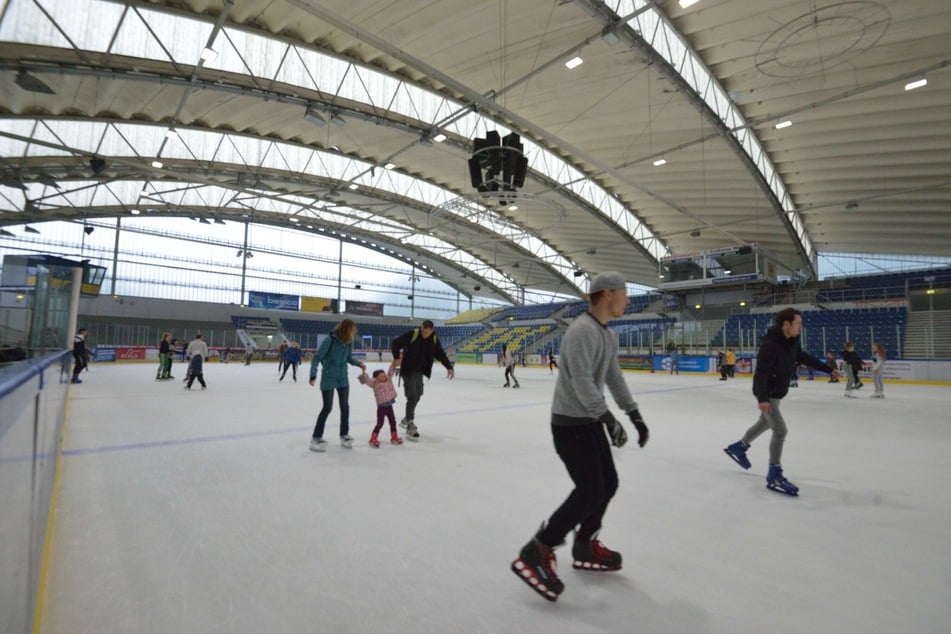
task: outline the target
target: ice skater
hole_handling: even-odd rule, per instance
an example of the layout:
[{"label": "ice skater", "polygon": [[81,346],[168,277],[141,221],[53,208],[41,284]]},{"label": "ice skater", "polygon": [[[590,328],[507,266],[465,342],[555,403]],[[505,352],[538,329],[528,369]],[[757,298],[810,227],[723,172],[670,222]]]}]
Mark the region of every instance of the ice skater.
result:
[{"label": "ice skater", "polygon": [[505,380],[503,387],[507,388],[511,386],[510,381],[514,382],[514,388],[520,388],[520,386],[514,372],[515,363],[515,359],[507,344],[503,343],[500,364],[505,366],[505,372],[504,376]]},{"label": "ice skater", "polygon": [[79,328],[74,338],[73,342],[72,355],[74,359],[74,365],[72,374],[71,383],[78,384],[83,382],[79,376],[83,369],[88,369],[87,352],[85,339],[87,332],[87,328]]},{"label": "ice skater", "polygon": [[432,321],[424,320],[420,328],[409,330],[392,341],[391,348],[393,359],[390,368],[399,371],[400,378],[404,385],[406,401],[405,417],[400,421],[400,425],[406,429],[406,437],[412,441],[418,441],[420,436],[415,421],[416,406],[424,391],[424,377],[430,378],[434,360],[439,360],[447,370],[447,376],[451,381],[454,377],[454,366],[440,344]]},{"label": "ice skater", "polygon": [[334,390],[337,392],[340,411],[340,438],[342,447],[350,449],[353,445],[353,438],[349,434],[349,386],[348,365],[357,366],[365,373],[366,365],[353,356],[353,343],[357,330],[357,324],[352,319],[344,319],[336,327],[322,342],[312,357],[309,384],[314,387],[319,366],[324,366],[320,384],[322,399],[322,408],[318,416],[309,447],[311,451],[322,452],[326,450],[327,443],[323,438],[326,420],[332,410]]},{"label": "ice skater", "polygon": [[195,379],[199,381],[202,390],[206,390],[207,386],[203,376],[203,361],[208,355],[208,349],[206,344],[203,340],[203,335],[197,334],[194,340],[189,343],[187,347],[186,354],[190,358],[187,381],[185,388],[190,390]]},{"label": "ice skater", "polygon": [[883,373],[884,367],[887,360],[887,356],[881,343],[874,343],[873,347],[874,349],[873,355],[872,370],[874,393],[871,398],[884,398]]},{"label": "ice skater", "polygon": [[278,381],[283,381],[289,368],[292,369],[293,382],[297,382],[297,367],[302,363],[302,354],[298,343],[295,341],[290,343],[282,355],[283,367],[283,371]]},{"label": "ice skater", "polygon": [[793,496],[798,495],[799,488],[784,477],[781,462],[784,441],[788,430],[780,410],[781,401],[788,391],[792,374],[797,363],[806,365],[838,377],[838,370],[801,350],[799,337],[802,329],[801,311],[790,307],[779,312],[776,316],[774,326],[768,329],[760,344],[753,381],[753,392],[757,399],[760,415],[756,423],[746,431],[742,438],[724,449],[727,455],[745,469],[752,468],[746,453],[752,442],[768,429],[772,431],[769,449],[769,466],[766,480],[768,489]]},{"label": "ice skater", "polygon": [[402,444],[403,440],[399,436],[397,430],[394,409],[394,405],[397,398],[397,393],[391,379],[395,371],[391,368],[388,372],[381,369],[375,370],[371,377],[361,373],[360,382],[372,388],[377,405],[377,421],[368,443],[375,448],[380,448],[379,434],[382,429],[384,421],[388,421],[391,434],[390,440],[392,444]]},{"label": "ice skater", "polygon": [[844,396],[848,398],[856,398],[852,392],[861,388],[863,384],[859,378],[859,374],[862,369],[864,364],[861,358],[855,350],[855,346],[853,342],[846,342],[844,350],[842,354],[846,373],[847,382]]},{"label": "ice skater", "polygon": [[589,288],[590,310],[573,321],[565,333],[561,348],[562,366],[556,384],[552,407],[551,428],[555,448],[575,486],[567,498],[523,548],[511,565],[511,571],[548,601],[555,601],[565,588],[556,573],[554,548],[562,544],[569,532],[574,531],[573,568],[594,571],[613,571],[621,569],[622,559],[620,554],[605,547],[598,539],[603,517],[618,486],[618,477],[611,452],[611,445],[622,447],[627,441],[627,435],[622,425],[611,412],[604,396],[605,383],[618,407],[626,412],[638,433],[638,445],[644,447],[648,441],[649,433],[627,386],[618,361],[618,345],[616,335],[607,326],[608,322],[621,316],[630,302],[623,274],[616,272],[605,272],[594,277]]},{"label": "ice skater", "polygon": [[553,374],[553,370],[558,368],[558,366],[553,349],[553,345],[548,348],[548,362],[550,374]]}]

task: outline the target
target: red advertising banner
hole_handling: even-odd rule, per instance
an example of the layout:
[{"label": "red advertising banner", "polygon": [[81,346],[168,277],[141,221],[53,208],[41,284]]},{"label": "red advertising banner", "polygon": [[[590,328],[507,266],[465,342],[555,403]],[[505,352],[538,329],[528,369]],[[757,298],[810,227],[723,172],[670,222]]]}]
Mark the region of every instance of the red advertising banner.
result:
[{"label": "red advertising banner", "polygon": [[144,360],[146,349],[141,347],[139,348],[116,348],[116,361],[129,360]]}]

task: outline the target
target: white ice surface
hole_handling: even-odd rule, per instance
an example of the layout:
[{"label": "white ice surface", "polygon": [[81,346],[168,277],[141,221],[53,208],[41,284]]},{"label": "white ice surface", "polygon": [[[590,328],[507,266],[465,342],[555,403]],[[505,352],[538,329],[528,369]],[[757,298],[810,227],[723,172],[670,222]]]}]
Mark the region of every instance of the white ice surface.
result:
[{"label": "white ice surface", "polygon": [[508,570],[513,556],[570,491],[570,481],[552,446],[547,420],[554,380],[546,368],[518,369],[521,390],[501,389],[502,369],[461,365],[452,383],[438,365],[416,412],[422,442],[374,449],[365,444],[376,417],[371,390],[351,381],[353,450],[339,446],[337,409],[328,422],[329,449],[322,455],[307,450],[321,395],[305,381],[278,383],[275,364],[207,364],[208,391],[185,392],[179,380],[157,383],[151,365],[95,365],[70,395],[41,632],[62,633],[506,632],[585,633],[946,633],[951,631],[951,490],[943,476],[951,455],[951,391],[946,387],[886,384],[886,400],[870,399],[870,381],[855,400],[843,399],[843,384],[804,381],[782,403],[790,430],[783,462],[787,476],[802,489],[799,499],[768,492],[764,486],[768,432],[749,451],[754,468],[746,473],[724,455],[721,448],[740,437],[758,414],[747,377],[720,383],[715,377],[634,373],[626,375],[653,436],[645,450],[633,443],[615,453],[621,484],[605,519],[602,540],[625,556],[623,571],[604,574],[573,571],[568,548],[557,551],[566,591],[555,605],[542,600]]}]

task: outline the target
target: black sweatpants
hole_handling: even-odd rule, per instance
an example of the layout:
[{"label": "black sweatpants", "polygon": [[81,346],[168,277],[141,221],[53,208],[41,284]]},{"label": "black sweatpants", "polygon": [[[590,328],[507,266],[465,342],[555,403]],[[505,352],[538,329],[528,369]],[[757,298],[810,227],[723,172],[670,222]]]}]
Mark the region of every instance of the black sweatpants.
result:
[{"label": "black sweatpants", "polygon": [[577,540],[589,540],[601,527],[601,523],[609,502],[618,488],[618,478],[607,434],[602,423],[595,420],[588,424],[573,426],[551,425],[554,446],[575,485],[574,489],[549,519],[547,525],[538,535],[538,540],[551,547],[562,544],[569,532],[578,527]]}]

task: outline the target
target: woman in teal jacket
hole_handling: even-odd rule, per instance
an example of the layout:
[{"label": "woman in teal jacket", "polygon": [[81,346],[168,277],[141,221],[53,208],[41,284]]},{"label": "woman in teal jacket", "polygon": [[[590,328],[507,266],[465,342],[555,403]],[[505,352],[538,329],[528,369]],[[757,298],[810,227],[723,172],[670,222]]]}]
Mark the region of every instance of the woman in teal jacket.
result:
[{"label": "woman in teal jacket", "polygon": [[352,448],[353,439],[349,434],[349,388],[348,365],[356,366],[365,371],[366,365],[355,358],[352,353],[354,337],[357,331],[357,324],[352,319],[343,319],[331,334],[324,339],[311,360],[309,385],[315,385],[319,365],[323,365],[323,372],[320,383],[323,405],[317,419],[310,445],[311,451],[326,451],[327,442],[323,438],[324,426],[333,406],[333,391],[337,391],[340,410],[340,432],[341,444],[346,448]]}]

